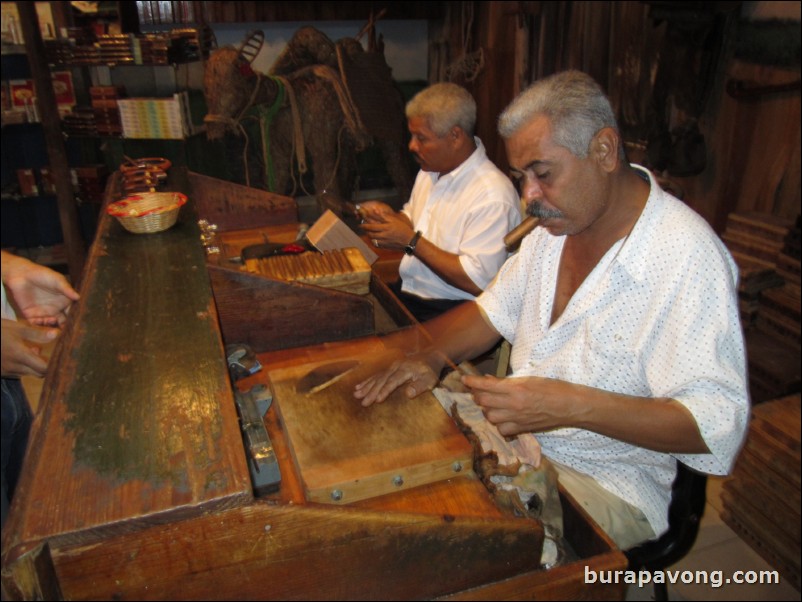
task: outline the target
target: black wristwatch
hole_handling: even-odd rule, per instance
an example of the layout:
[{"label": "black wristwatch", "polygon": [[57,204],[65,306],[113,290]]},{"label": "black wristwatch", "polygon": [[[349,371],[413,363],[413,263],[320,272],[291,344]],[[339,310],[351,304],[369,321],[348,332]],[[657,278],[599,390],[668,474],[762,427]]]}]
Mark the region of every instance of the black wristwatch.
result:
[{"label": "black wristwatch", "polygon": [[417,231],[412,238],[409,243],[405,246],[404,250],[405,254],[410,256],[414,255],[417,244],[419,240],[422,235],[422,231]]}]

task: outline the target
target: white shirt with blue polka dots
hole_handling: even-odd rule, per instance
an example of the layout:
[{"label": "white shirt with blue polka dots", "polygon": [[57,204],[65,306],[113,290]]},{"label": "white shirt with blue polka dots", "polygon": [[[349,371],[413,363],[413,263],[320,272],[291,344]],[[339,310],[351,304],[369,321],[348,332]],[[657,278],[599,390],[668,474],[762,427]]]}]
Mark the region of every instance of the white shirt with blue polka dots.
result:
[{"label": "white shirt with blue polka dots", "polygon": [[553,378],[638,397],[675,399],[691,411],[710,454],[667,454],[651,451],[582,429],[566,428],[536,434],[546,456],[593,477],[601,486],[643,511],[657,535],[668,529],[667,512],[676,459],[701,472],[724,475],[730,471],[745,436],[749,411],[745,349],[737,302],[738,270],[729,252],[704,219],[660,187],[650,174],[651,193],[642,214],[628,237],[613,246],[579,288],[556,323],[550,324],[559,263],[565,237],[554,237],[541,227],[525,238],[518,253],[507,261],[494,282],[477,300],[498,332],[513,344],[511,363],[513,376],[537,376]]}]

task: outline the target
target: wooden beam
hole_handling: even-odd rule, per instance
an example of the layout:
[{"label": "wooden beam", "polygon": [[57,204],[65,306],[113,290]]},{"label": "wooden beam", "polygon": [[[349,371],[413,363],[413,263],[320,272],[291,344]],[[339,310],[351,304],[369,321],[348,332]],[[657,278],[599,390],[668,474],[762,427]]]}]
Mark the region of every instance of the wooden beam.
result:
[{"label": "wooden beam", "polygon": [[68,268],[72,283],[77,289],[80,284],[86,253],[85,244],[81,236],[78,215],[72,187],[66,151],[63,140],[55,93],[53,89],[50,70],[46,60],[46,55],[34,2],[16,2],[17,6],[28,59],[36,92],[36,101],[42,124],[51,173],[55,184],[59,216],[67,253]]}]

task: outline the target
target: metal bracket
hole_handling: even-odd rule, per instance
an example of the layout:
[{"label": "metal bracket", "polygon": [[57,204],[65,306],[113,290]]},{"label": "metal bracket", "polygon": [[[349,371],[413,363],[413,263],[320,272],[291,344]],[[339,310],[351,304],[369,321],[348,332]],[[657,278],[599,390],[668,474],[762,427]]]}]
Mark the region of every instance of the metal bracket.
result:
[{"label": "metal bracket", "polygon": [[264,416],[270,407],[273,399],[272,391],[265,385],[259,383],[246,392],[235,391],[235,400],[240,418],[242,434],[246,452],[249,460],[249,469],[254,489],[255,495],[259,496],[278,490],[281,479],[280,468],[264,423]]},{"label": "metal bracket", "polygon": [[242,344],[232,344],[226,346],[225,350],[226,354],[227,362],[232,382],[242,379],[259,371],[262,367],[254,352],[248,345]]}]

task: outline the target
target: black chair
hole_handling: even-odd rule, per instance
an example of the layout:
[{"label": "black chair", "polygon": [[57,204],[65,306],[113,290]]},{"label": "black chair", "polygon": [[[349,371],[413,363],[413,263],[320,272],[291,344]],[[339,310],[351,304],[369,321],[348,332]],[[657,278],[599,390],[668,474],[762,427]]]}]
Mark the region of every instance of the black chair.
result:
[{"label": "black chair", "polygon": [[[645,542],[624,552],[628,560],[628,568],[635,571],[644,570],[652,571],[662,570],[672,565],[684,557],[695,543],[706,502],[706,475],[695,472],[680,462],[677,462],[677,473],[673,486],[668,518],[669,529],[657,539]],[[667,587],[665,583],[654,583],[655,600],[668,601]]]}]

